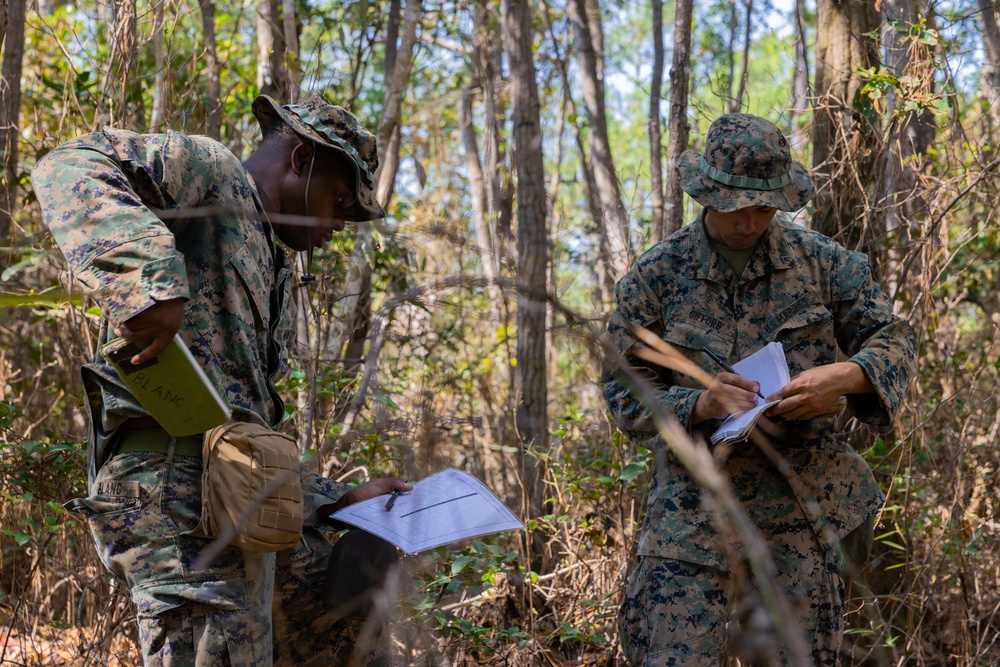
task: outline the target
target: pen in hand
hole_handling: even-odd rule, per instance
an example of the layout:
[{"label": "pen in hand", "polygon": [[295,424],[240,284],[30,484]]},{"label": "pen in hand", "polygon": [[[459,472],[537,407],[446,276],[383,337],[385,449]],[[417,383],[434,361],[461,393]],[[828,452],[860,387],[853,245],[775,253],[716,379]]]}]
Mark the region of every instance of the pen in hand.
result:
[{"label": "pen in hand", "polygon": [[385,510],[388,511],[392,509],[397,498],[401,492],[397,490],[391,492],[390,497],[385,505]]},{"label": "pen in hand", "polygon": [[[720,357],[705,346],[701,349],[712,359],[727,372],[737,375],[741,375],[736,371]],[[766,398],[758,389],[757,394],[760,398],[766,400]]]}]

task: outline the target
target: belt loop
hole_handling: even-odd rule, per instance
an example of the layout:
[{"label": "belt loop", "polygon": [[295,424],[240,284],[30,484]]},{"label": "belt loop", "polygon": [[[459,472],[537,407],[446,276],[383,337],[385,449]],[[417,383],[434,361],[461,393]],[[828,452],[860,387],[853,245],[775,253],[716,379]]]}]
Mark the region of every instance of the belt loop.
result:
[{"label": "belt loop", "polygon": [[170,466],[172,464],[172,460],[174,456],[176,445],[176,440],[177,440],[175,436],[170,436],[168,442],[168,448],[167,452],[166,461],[167,466]]}]

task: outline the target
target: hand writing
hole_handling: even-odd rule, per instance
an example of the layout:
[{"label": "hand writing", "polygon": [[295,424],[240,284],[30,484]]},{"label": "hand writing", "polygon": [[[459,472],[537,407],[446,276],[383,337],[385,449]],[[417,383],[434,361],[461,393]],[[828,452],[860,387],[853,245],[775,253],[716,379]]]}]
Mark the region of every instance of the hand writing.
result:
[{"label": "hand writing", "polygon": [[352,504],[397,491],[403,492],[412,490],[413,486],[393,477],[373,479],[354,487],[338,500],[332,511],[336,511]]},{"label": "hand writing", "polygon": [[696,424],[709,419],[722,419],[730,414],[755,407],[758,403],[758,397],[756,393],[759,389],[759,384],[736,374],[726,372],[722,372],[717,375],[708,389],[700,394],[696,403],[692,417],[692,422]]}]

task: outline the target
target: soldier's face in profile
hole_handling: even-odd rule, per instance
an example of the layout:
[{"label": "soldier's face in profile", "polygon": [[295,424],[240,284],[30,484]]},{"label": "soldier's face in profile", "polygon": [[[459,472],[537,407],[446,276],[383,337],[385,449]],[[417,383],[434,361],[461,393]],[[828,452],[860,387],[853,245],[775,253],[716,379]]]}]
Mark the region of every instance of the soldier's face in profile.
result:
[{"label": "soldier's face in profile", "polygon": [[312,174],[308,174],[309,165],[305,162],[289,173],[282,199],[282,211],[290,214],[311,217],[311,224],[305,226],[275,225],[276,233],[283,243],[294,250],[303,251],[313,247],[320,247],[330,241],[334,233],[342,230],[345,224],[344,217],[355,203],[355,175],[350,166],[327,151],[319,151],[312,167]]},{"label": "soldier's face in profile", "polygon": [[777,212],[777,208],[762,206],[755,206],[728,212],[722,212],[706,210],[704,221],[707,233],[713,240],[733,249],[741,250],[753,247],[764,233]]}]

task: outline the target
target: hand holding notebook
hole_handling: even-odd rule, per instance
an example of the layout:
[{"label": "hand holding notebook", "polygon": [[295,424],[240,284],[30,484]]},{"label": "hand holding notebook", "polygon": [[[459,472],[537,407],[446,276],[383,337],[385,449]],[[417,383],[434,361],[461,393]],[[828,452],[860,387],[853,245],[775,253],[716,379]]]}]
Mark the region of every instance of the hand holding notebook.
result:
[{"label": "hand holding notebook", "polygon": [[[759,394],[765,397],[780,389],[790,381],[789,371],[783,348],[779,343],[773,342],[733,365],[732,371],[759,384],[760,388]],[[713,445],[722,443],[742,440],[746,438],[763,412],[781,401],[762,402],[752,409],[730,415],[711,436],[710,440]]]}]

